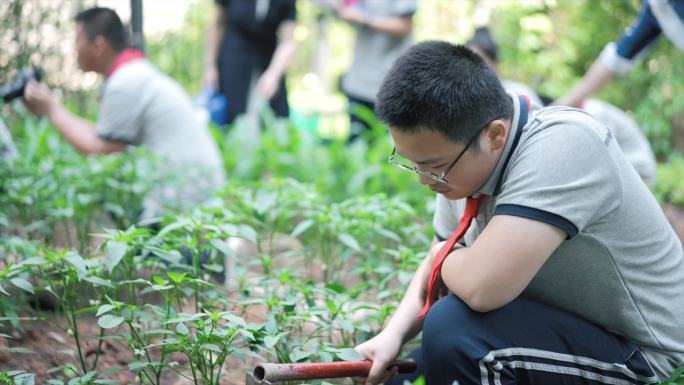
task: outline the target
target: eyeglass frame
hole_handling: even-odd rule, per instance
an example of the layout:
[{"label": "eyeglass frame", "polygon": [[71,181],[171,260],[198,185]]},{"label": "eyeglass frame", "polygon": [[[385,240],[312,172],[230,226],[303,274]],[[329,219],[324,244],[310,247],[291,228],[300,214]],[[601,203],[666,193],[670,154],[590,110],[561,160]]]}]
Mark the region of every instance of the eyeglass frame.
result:
[{"label": "eyeglass frame", "polygon": [[445,177],[452,169],[469,148],[475,139],[479,137],[481,133],[493,120],[492,120],[480,129],[476,133],[468,142],[462,151],[458,155],[455,160],[451,163],[441,175],[438,175],[430,171],[421,169],[396,162],[394,159],[397,150],[395,146],[388,160],[388,162],[402,170],[424,176],[434,181],[444,184],[449,184]]}]

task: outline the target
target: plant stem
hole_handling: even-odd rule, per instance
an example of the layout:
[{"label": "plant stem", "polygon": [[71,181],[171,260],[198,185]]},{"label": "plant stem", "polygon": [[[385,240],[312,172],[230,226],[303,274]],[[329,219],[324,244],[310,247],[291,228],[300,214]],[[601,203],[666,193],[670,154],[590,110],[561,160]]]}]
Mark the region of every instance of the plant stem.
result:
[{"label": "plant stem", "polygon": [[[144,342],[135,329],[132,324],[132,321],[128,321],[127,323],[131,332],[131,335],[140,346],[140,347],[144,352],[147,359],[151,365],[153,361],[150,355],[148,350],[145,346]],[[155,384],[155,383],[150,377],[145,368],[142,371],[146,376],[150,382],[150,383]],[[160,385],[158,381],[156,384]]]},{"label": "plant stem", "polygon": [[191,354],[188,356],[192,374],[193,376],[193,380],[195,385],[198,385],[197,376],[195,368],[193,364],[193,359],[192,352],[191,350]]},{"label": "plant stem", "polygon": [[79,359],[83,372],[83,374],[87,373],[87,369],[84,358],[82,352],[79,335],[78,331],[78,327],[75,313],[73,310],[72,306],[69,306],[69,314],[71,317],[71,327],[78,351]]},{"label": "plant stem", "polygon": [[99,357],[101,353],[101,349],[103,341],[104,333],[104,329],[100,327],[100,332],[98,346],[96,352],[96,356],[93,363],[92,370],[96,370]]}]

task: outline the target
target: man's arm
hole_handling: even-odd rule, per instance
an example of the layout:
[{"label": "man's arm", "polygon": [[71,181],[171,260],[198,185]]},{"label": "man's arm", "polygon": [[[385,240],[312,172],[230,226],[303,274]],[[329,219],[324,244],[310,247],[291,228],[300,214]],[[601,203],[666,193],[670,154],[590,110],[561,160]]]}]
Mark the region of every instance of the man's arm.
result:
[{"label": "man's arm", "polygon": [[403,37],[411,33],[413,28],[412,16],[393,16],[371,17],[357,7],[351,6],[347,6],[338,9],[338,14],[340,18],[348,22],[367,26],[375,30],[399,37]]},{"label": "man's arm", "polygon": [[613,72],[598,58],[592,65],[588,71],[577,85],[567,94],[552,103],[553,105],[570,106],[577,106],[583,101],[595,93],[612,80],[614,76]]},{"label": "man's arm", "polygon": [[472,309],[479,312],[487,312],[505,305],[520,295],[548,258],[566,237],[566,233],[558,227],[535,220],[510,215],[495,215],[471,247],[458,249],[449,254],[441,268],[441,276],[447,288],[461,299]]},{"label": "man's arm", "polygon": [[577,86],[573,88],[570,92],[553,103],[555,105],[576,106],[599,90],[613,79],[615,75],[625,75],[631,70],[638,60],[646,54],[654,41],[658,39],[662,32],[659,22],[653,13],[649,1],[644,1],[638,16],[631,26],[617,42],[608,44],[604,49]]},{"label": "man's arm", "polygon": [[123,151],[126,145],[120,142],[104,140],[98,137],[94,126],[92,123],[73,114],[66,109],[50,92],[46,85],[32,81],[27,84],[24,95],[24,101],[28,109],[38,116],[46,116],[68,142],[79,152],[84,155],[95,154],[104,154]]},{"label": "man's arm", "polygon": [[209,84],[214,86],[218,86],[218,54],[225,27],[225,12],[224,7],[220,5],[216,5],[214,20],[211,23],[208,30],[205,50],[204,69],[204,84]]},{"label": "man's arm", "polygon": [[278,36],[278,44],[268,67],[264,72],[258,81],[257,88],[262,97],[266,100],[270,100],[275,94],[278,89],[281,77],[284,76],[285,71],[294,56],[297,45],[294,36],[294,32],[296,24],[293,20],[286,20],[280,25]]}]

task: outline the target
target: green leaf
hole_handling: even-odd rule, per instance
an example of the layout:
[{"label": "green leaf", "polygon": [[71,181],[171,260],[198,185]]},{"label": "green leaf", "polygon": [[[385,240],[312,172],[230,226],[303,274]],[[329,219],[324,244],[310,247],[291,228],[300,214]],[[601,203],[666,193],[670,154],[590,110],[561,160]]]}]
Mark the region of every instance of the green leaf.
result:
[{"label": "green leaf", "polygon": [[110,280],[106,280],[96,276],[87,276],[83,278],[83,279],[97,286],[101,286],[113,288],[114,287],[111,282]]},{"label": "green leaf", "polygon": [[96,315],[98,317],[106,313],[115,308],[113,305],[107,304],[101,305],[97,312]]},{"label": "green leaf", "polygon": [[223,271],[223,266],[219,264],[203,264],[202,266],[204,270],[210,271],[216,273],[222,273]]},{"label": "green leaf", "polygon": [[315,222],[312,220],[305,220],[301,222],[293,229],[293,230],[291,234],[292,237],[296,237],[303,233],[311,227]]},{"label": "green leaf", "polygon": [[10,295],[2,286],[1,284],[0,287],[0,293],[2,293],[9,296]]},{"label": "green leaf", "polygon": [[264,337],[264,343],[266,348],[271,350],[280,339],[282,337],[279,335],[274,335],[276,336],[270,335],[268,335]]},{"label": "green leaf", "polygon": [[167,275],[172,282],[177,285],[181,283],[184,279],[187,273],[180,273],[172,271],[167,271]]},{"label": "green leaf", "polygon": [[127,244],[124,242],[109,240],[107,243],[108,256],[106,262],[107,267],[110,274],[111,274],[113,270],[120,262],[124,257],[127,251]]},{"label": "green leaf", "polygon": [[45,263],[46,262],[45,258],[41,257],[32,257],[27,259],[26,259],[21,262],[21,265],[40,265]]},{"label": "green leaf", "polygon": [[361,361],[365,359],[362,355],[355,350],[351,348],[345,348],[340,350],[337,354],[338,358],[339,358],[345,361]]},{"label": "green leaf", "polygon": [[153,248],[148,249],[154,251],[154,255],[172,264],[176,264],[180,262],[183,258],[179,251],[175,250],[166,251],[164,250]]},{"label": "green leaf", "polygon": [[148,335],[165,335],[174,334],[173,331],[165,329],[152,329],[141,333],[139,334],[147,336]]},{"label": "green leaf", "polygon": [[185,313],[180,313],[178,316],[167,321],[163,324],[177,323],[193,321],[203,318],[206,315],[202,313],[191,314]]},{"label": "green leaf", "polygon": [[221,350],[217,345],[213,344],[202,344],[201,347],[203,349],[211,351],[217,353],[221,353]]},{"label": "green leaf", "polygon": [[64,385],[64,382],[60,380],[54,379],[48,379],[47,382],[47,384],[54,385]]},{"label": "green leaf", "polygon": [[328,289],[332,290],[335,292],[340,294],[345,292],[346,290],[345,286],[337,282],[328,282],[330,283],[326,283],[325,287]]},{"label": "green leaf", "polygon": [[12,284],[21,289],[29,292],[33,294],[35,294],[35,292],[32,284],[26,280],[22,278],[16,277],[18,278],[12,278],[10,281]]},{"label": "green leaf", "polygon": [[235,253],[231,247],[229,246],[228,242],[220,239],[212,239],[211,242],[212,246],[213,246],[218,250],[224,254],[225,256],[232,257],[236,254]]},{"label": "green leaf", "polygon": [[325,300],[328,310],[335,315],[339,310],[339,308],[337,304],[333,301],[329,299],[327,299]]},{"label": "green leaf", "polygon": [[35,374],[29,373],[25,373],[14,377],[14,384],[17,385],[35,385]]},{"label": "green leaf", "polygon": [[290,357],[293,361],[294,362],[299,362],[304,360],[308,358],[310,354],[298,348],[295,348],[290,355]]},{"label": "green leaf", "polygon": [[151,364],[148,362],[133,362],[128,365],[129,370],[134,371],[138,371],[145,368]]},{"label": "green leaf", "polygon": [[333,356],[329,353],[324,351],[319,353],[320,359],[323,362],[332,362],[333,360]]},{"label": "green leaf", "polygon": [[251,226],[243,224],[242,223],[239,227],[239,236],[243,238],[256,243],[257,242],[257,238],[258,236],[256,231]]},{"label": "green leaf", "polygon": [[259,189],[256,194],[254,205],[258,213],[262,214],[269,211],[276,203],[278,197],[277,192],[262,190],[264,189]]},{"label": "green leaf", "polygon": [[152,285],[151,288],[155,291],[162,291],[171,289],[175,286],[171,285]]},{"label": "green leaf", "polygon": [[104,379],[98,379],[93,381],[94,384],[107,385],[114,385],[119,384],[119,382],[115,380],[111,379],[106,379],[106,378]]},{"label": "green leaf", "polygon": [[30,354],[34,354],[36,353],[32,350],[27,348],[21,347],[8,347],[0,346],[0,350],[4,350],[10,353]]},{"label": "green leaf", "polygon": [[157,275],[153,275],[152,278],[152,279],[156,284],[161,285],[165,285],[169,282],[168,281]]},{"label": "green leaf", "polygon": [[176,328],[176,332],[179,334],[183,335],[187,335],[189,334],[189,330],[185,324],[181,323],[179,323]]},{"label": "green leaf", "polygon": [[164,236],[168,233],[172,231],[183,227],[191,224],[191,221],[188,219],[183,219],[178,221],[177,221],[170,224],[164,227],[164,228],[154,237],[158,239],[163,239]]},{"label": "green leaf", "polygon": [[124,321],[124,317],[117,316],[106,314],[104,315],[98,319],[98,324],[101,328],[106,329],[113,328],[119,325]]},{"label": "green leaf", "polygon": [[355,238],[350,235],[346,233],[342,233],[338,235],[338,239],[344,244],[348,247],[354,250],[354,251],[361,252],[361,248],[358,242]]},{"label": "green leaf", "polygon": [[229,321],[234,324],[244,328],[245,327],[247,326],[245,320],[242,318],[238,316],[228,312],[225,312],[221,314],[221,318],[225,319]]},{"label": "green leaf", "polygon": [[91,371],[82,376],[81,378],[81,382],[85,384],[86,384],[95,376],[97,372],[95,371]]},{"label": "green leaf", "polygon": [[65,260],[71,264],[78,270],[82,272],[86,272],[87,270],[86,263],[84,259],[79,255],[73,252],[69,252],[65,258]]}]

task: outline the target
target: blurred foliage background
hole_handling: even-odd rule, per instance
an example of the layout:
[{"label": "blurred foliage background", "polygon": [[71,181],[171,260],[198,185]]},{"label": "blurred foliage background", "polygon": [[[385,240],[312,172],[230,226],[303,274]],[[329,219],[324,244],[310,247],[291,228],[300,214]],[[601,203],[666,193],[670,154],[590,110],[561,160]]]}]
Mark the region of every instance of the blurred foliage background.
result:
[{"label": "blurred foliage background", "polygon": [[[500,46],[500,70],[502,77],[520,81],[553,98],[562,95],[578,80],[607,43],[618,38],[634,20],[642,2],[637,0],[421,0],[414,21],[415,40],[440,39],[460,43],[465,42],[477,26],[489,25]],[[0,81],[7,81],[17,70],[33,61],[41,64],[47,71],[47,83],[60,89],[67,104],[82,114],[93,116],[97,111],[99,79],[93,74],[84,74],[77,70],[73,52],[73,25],[69,19],[77,10],[94,5],[111,5],[105,0],[12,0],[0,3],[0,42],[4,48],[0,51]],[[288,81],[294,131],[308,131],[316,137],[337,138],[343,136],[348,128],[345,99],[337,87],[339,79],[350,63],[354,37],[353,28],[339,20],[317,0],[300,0],[298,4],[297,53],[288,73]],[[597,95],[632,114],[645,132],[663,168],[682,162],[679,155],[684,148],[684,57],[670,42],[663,38],[637,67],[625,77],[619,78]],[[183,23],[163,33],[148,34],[146,47],[149,59],[193,94],[200,90],[205,33],[214,10],[213,0],[190,1]],[[666,185],[677,185],[684,177],[676,171],[682,168],[677,166],[662,173]],[[233,176],[253,178],[256,172],[232,172]],[[4,119],[12,119],[11,110],[4,105],[1,109]],[[165,16],[150,12],[145,14],[145,21]],[[176,7],[185,2],[170,0],[167,7]],[[231,152],[230,143],[224,143],[224,149]]]}]

